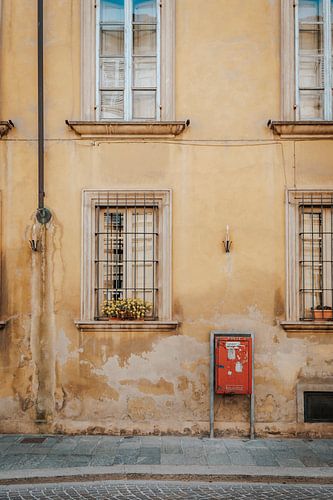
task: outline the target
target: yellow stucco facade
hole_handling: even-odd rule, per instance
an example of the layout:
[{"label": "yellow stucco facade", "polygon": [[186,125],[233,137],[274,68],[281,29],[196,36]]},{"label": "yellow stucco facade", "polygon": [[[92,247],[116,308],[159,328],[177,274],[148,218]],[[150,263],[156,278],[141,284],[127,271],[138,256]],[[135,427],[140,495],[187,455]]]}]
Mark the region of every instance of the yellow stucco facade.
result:
[{"label": "yellow stucco facade", "polygon": [[[82,94],[82,3],[90,0],[44,0],[45,204],[52,212],[52,221],[41,228],[34,219],[37,206],[37,2],[30,0],[0,0],[0,120],[12,120],[15,126],[0,141],[1,237],[1,317],[6,323],[0,334],[0,432],[37,432],[133,434],[166,433],[205,434],[209,429],[209,332],[214,329],[255,333],[255,434],[328,436],[333,434],[333,424],[300,422],[296,396],[299,384],[333,384],[333,329],[286,331],[279,323],[287,319],[287,291],[286,189],[333,189],[333,138],[310,137],[282,139],[266,126],[269,119],[281,120],[282,95],[281,19],[283,4],[280,0],[175,0],[174,94],[176,120],[191,119],[191,125],[177,137],[82,138],[66,125],[65,120],[81,120]],[[81,318],[82,248],[82,193],[84,189],[172,190],[172,319],[180,324],[173,330],[80,329],[75,322]],[[245,396],[216,397],[216,434],[249,435],[249,403]],[[223,248],[226,226],[230,226],[232,248],[228,255]],[[28,242],[38,234],[42,244],[41,251],[33,252]]]}]

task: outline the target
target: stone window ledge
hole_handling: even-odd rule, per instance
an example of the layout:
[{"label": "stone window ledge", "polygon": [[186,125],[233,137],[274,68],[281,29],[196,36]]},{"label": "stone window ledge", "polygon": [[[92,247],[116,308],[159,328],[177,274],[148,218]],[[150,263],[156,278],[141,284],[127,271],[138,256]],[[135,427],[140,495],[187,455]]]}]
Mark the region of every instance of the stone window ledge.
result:
[{"label": "stone window ledge", "polygon": [[281,139],[286,138],[286,139],[303,138],[308,138],[329,139],[333,138],[333,121],[314,120],[306,121],[276,121],[268,120],[267,126],[273,131],[274,135],[278,135]]},{"label": "stone window ledge", "polygon": [[98,139],[108,139],[113,138],[117,139],[136,138],[173,138],[184,132],[186,128],[190,126],[190,120],[182,121],[163,121],[158,122],[148,121],[111,121],[72,121],[66,120],[66,124],[79,136],[84,139],[89,139],[93,138]]},{"label": "stone window ledge", "polygon": [[0,121],[0,139],[8,133],[14,126],[13,122],[10,120],[6,121]]},{"label": "stone window ledge", "polygon": [[111,320],[109,321],[87,321],[81,320],[75,322],[76,327],[82,332],[97,332],[120,331],[171,331],[177,329],[179,325],[178,321],[116,321]]},{"label": "stone window ledge", "polygon": [[333,333],[333,321],[310,321],[306,322],[302,321],[281,321],[280,324],[283,329],[288,332],[299,333],[307,333],[305,332],[314,333]]}]

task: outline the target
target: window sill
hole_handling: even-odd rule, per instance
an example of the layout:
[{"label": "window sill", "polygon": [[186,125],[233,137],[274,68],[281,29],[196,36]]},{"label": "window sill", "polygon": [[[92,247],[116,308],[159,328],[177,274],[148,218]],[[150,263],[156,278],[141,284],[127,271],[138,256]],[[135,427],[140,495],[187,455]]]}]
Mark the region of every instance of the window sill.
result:
[{"label": "window sill", "polygon": [[155,122],[153,121],[111,121],[72,121],[66,120],[66,124],[79,136],[84,139],[89,139],[93,138],[100,139],[110,139],[145,138],[174,138],[183,132],[190,124],[190,120],[182,121]]},{"label": "window sill", "polygon": [[329,139],[333,138],[333,121],[314,120],[306,121],[276,121],[268,120],[267,126],[273,131],[274,135],[278,135],[282,139],[308,138]]},{"label": "window sill", "polygon": [[171,331],[177,329],[179,325],[179,321],[115,321],[111,320],[109,321],[75,321],[76,327],[82,332],[97,332],[120,331]]},{"label": "window sill", "polygon": [[288,332],[299,333],[307,333],[305,332],[314,333],[324,333],[333,332],[333,321],[307,321],[309,322],[301,321],[281,321],[280,324],[283,329]]},{"label": "window sill", "polygon": [[14,126],[13,122],[10,120],[6,121],[0,121],[0,139],[8,133]]}]

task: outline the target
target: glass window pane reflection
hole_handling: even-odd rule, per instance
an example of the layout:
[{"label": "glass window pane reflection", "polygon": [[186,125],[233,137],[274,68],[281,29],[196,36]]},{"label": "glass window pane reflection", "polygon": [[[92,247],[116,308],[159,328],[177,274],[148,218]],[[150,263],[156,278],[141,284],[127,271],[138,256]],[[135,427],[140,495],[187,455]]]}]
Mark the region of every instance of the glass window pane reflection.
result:
[{"label": "glass window pane reflection", "polygon": [[133,21],[139,23],[145,23],[152,24],[156,23],[157,16],[156,5],[156,0],[133,0]]},{"label": "glass window pane reflection", "polygon": [[100,16],[101,18],[101,22],[114,23],[124,23],[124,0],[101,0],[101,12]]}]

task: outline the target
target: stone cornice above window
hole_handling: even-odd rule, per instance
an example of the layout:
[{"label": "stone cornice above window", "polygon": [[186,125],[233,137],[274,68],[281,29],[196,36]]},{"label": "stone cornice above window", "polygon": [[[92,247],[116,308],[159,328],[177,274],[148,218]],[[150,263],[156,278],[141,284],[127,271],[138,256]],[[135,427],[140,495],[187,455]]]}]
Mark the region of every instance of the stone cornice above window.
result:
[{"label": "stone cornice above window", "polygon": [[129,331],[170,331],[178,329],[179,323],[176,321],[129,321],[115,321],[111,320],[109,321],[75,321],[75,326],[82,332],[86,332]]},{"label": "stone cornice above window", "polygon": [[78,135],[83,138],[109,139],[115,138],[119,139],[134,138],[172,138],[182,133],[190,124],[190,120],[182,121],[149,122],[145,121],[124,121],[120,122],[114,121],[72,121],[66,120],[66,124]]},{"label": "stone cornice above window", "polygon": [[7,134],[14,126],[13,122],[10,120],[6,121],[0,121],[0,138],[1,138]]},{"label": "stone cornice above window", "polygon": [[282,139],[306,138],[333,139],[333,121],[316,120],[302,121],[276,121],[268,120],[267,126],[273,131],[274,135],[278,135]]},{"label": "stone cornice above window", "polygon": [[283,329],[288,332],[297,333],[333,333],[333,321],[281,321],[280,324]]}]

